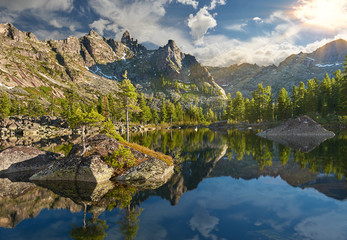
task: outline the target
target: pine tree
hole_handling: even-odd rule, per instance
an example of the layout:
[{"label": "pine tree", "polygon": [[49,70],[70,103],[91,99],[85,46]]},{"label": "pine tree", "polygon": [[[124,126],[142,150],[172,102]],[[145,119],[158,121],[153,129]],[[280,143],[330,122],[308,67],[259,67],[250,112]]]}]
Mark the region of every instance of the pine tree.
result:
[{"label": "pine tree", "polygon": [[241,92],[238,91],[236,94],[236,99],[235,97],[232,101],[232,115],[233,115],[235,120],[239,122],[244,120],[245,108],[244,99]]},{"label": "pine tree", "polygon": [[175,105],[171,102],[169,100],[168,106],[167,104],[167,109],[168,117],[170,121],[171,125],[172,125],[172,124],[176,119],[176,112]]},{"label": "pine tree", "polygon": [[10,113],[11,106],[11,102],[9,98],[8,97],[7,93],[4,90],[2,93],[0,104],[0,118],[2,118],[3,119],[8,117]]},{"label": "pine tree", "polygon": [[279,120],[281,120],[289,118],[290,116],[291,111],[290,110],[290,99],[288,93],[285,88],[282,88],[279,93],[279,95],[277,101],[278,102],[277,109],[277,115]]},{"label": "pine tree", "polygon": [[94,109],[90,110],[92,111],[84,112],[79,107],[75,112],[71,114],[68,120],[71,127],[74,128],[81,128],[82,136],[82,142],[83,150],[81,154],[80,153],[81,157],[86,151],[86,141],[85,132],[87,127],[91,125],[94,125],[105,120],[105,118],[95,110]]},{"label": "pine tree", "polygon": [[321,106],[321,110],[320,110],[323,116],[326,116],[329,110],[329,106],[331,105],[332,87],[331,79],[330,78],[328,74],[326,74],[323,80],[320,84],[320,92],[321,92],[320,96]]},{"label": "pine tree", "polygon": [[265,88],[263,88],[262,84],[259,84],[257,89],[252,93],[252,96],[254,100],[254,109],[256,113],[257,117],[257,120],[261,122],[264,121],[266,111],[270,108],[269,104],[272,104],[271,93],[271,88],[272,87],[268,86]]},{"label": "pine tree", "polygon": [[184,113],[182,106],[179,102],[177,102],[175,107],[176,109],[177,120],[178,122],[182,122],[183,121]]},{"label": "pine tree", "polygon": [[162,100],[161,113],[161,122],[163,123],[167,121],[167,112],[166,105],[165,101],[166,103],[165,99]]},{"label": "pine tree", "polygon": [[318,100],[320,92],[319,87],[319,80],[316,78],[312,79],[307,81],[307,93],[305,96],[305,112],[308,113],[316,113],[318,110]]},{"label": "pine tree", "polygon": [[338,109],[339,114],[343,116],[347,116],[347,55],[345,60],[343,68],[344,68],[344,73],[343,71],[342,77],[339,84],[340,85],[339,90]]},{"label": "pine tree", "polygon": [[159,119],[158,113],[156,109],[153,109],[152,112],[152,122],[155,124],[157,124]]},{"label": "pine tree", "polygon": [[129,141],[129,113],[140,110],[136,107],[137,100],[137,96],[136,89],[128,78],[127,76],[127,72],[126,70],[123,76],[123,80],[120,86],[121,91],[120,93],[120,97],[124,107],[125,107],[126,119],[126,129],[127,141]]}]

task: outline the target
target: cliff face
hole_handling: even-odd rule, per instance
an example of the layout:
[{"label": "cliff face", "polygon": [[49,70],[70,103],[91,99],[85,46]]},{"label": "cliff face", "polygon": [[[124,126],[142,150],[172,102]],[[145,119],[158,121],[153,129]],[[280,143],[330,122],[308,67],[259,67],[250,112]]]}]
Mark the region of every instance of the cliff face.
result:
[{"label": "cliff face", "polygon": [[[192,90],[191,85],[195,84],[193,91],[197,99],[195,103],[203,103],[210,97],[226,98],[224,92],[215,82],[213,78],[206,69],[199,64],[194,57],[182,53],[173,40],[169,40],[168,44],[156,50],[148,50],[131,37],[130,33],[126,31],[120,43],[112,39],[106,39],[92,30],[86,35],[80,38],[72,37],[62,40],[39,41],[32,33],[23,32],[17,29],[11,24],[0,24],[0,90],[5,90],[11,95],[22,97],[31,95],[27,88],[48,87],[52,89],[52,94],[58,97],[62,97],[65,91],[72,88],[80,95],[88,99],[95,98],[96,93],[106,94],[112,91],[118,91],[118,81],[122,81],[122,76],[127,69],[130,79],[139,91],[151,95],[179,100],[184,104],[185,100],[182,96]],[[181,85],[180,89],[174,84],[175,80]],[[163,78],[167,83],[163,86]],[[209,89],[208,93],[202,89]]]}]

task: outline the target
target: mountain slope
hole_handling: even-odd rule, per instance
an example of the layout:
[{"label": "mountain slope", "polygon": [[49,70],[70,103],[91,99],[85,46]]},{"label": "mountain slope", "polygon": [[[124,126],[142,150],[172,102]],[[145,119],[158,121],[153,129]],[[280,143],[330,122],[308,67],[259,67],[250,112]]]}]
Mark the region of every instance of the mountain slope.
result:
[{"label": "mountain slope", "polygon": [[249,97],[252,91],[254,91],[259,83],[263,83],[264,86],[270,85],[272,88],[274,93],[277,93],[283,87],[290,91],[294,85],[296,85],[301,81],[305,82],[309,79],[316,77],[321,80],[324,78],[325,73],[327,73],[332,77],[334,72],[343,68],[343,64],[347,51],[347,41],[341,39],[329,43],[311,53],[304,53],[294,54],[288,57],[282,62],[278,66],[272,65],[264,67],[249,64],[233,65],[229,67],[223,68],[208,67],[209,70],[217,83],[222,86],[225,91],[234,95],[237,91],[241,91],[244,95]]},{"label": "mountain slope", "polygon": [[156,50],[148,50],[131,38],[129,32],[125,31],[121,43],[111,39],[106,39],[92,30],[86,35],[80,38],[72,37],[62,40],[39,41],[32,33],[22,32],[10,24],[0,24],[0,90],[5,90],[13,97],[19,97],[23,99],[29,98],[33,91],[41,91],[40,100],[44,102],[48,98],[47,89],[57,97],[62,97],[67,89],[72,89],[87,100],[96,99],[96,95],[104,95],[112,91],[118,91],[118,81],[122,81],[124,72],[128,70],[128,76],[139,91],[151,96],[159,98],[165,97],[175,101],[179,101],[187,107],[191,105],[202,105],[207,102],[225,98],[224,90],[217,85],[207,69],[201,66],[193,56],[183,54],[176,45],[174,41],[170,40],[167,45]]}]

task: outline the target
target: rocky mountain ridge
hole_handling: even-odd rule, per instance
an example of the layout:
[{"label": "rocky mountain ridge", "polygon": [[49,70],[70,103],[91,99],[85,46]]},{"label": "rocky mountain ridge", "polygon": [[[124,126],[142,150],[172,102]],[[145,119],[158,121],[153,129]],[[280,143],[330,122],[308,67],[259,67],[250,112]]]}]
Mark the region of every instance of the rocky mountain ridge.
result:
[{"label": "rocky mountain ridge", "polygon": [[[124,33],[121,42],[110,39],[106,39],[93,30],[81,38],[72,37],[62,40],[39,41],[32,33],[22,32],[9,23],[0,25],[0,89],[8,92],[12,96],[23,98],[30,96],[33,87],[36,92],[48,87],[52,94],[57,97],[62,97],[67,89],[74,89],[79,95],[92,100],[99,94],[104,95],[112,91],[118,92],[118,81],[123,80],[122,76],[127,69],[128,76],[139,91],[151,96],[159,98],[165,97],[175,101],[188,102],[199,105],[207,102],[207,98],[225,99],[224,90],[216,83],[206,68],[201,66],[193,56],[182,53],[173,40],[169,40],[168,44],[156,50],[148,50],[133,39],[128,31]],[[185,95],[193,94],[194,98]],[[43,102],[45,96],[41,96]]]},{"label": "rocky mountain ridge", "polygon": [[319,48],[315,51],[311,53],[304,53],[294,54],[288,57],[277,66],[273,65],[267,66],[259,66],[255,64],[248,64],[232,65],[228,67],[208,67],[208,69],[215,80],[226,92],[235,95],[236,91],[241,91],[245,96],[250,97],[252,91],[254,91],[259,83],[263,83],[263,86],[271,86],[274,93],[278,93],[282,87],[286,88],[289,91],[302,80],[305,84],[308,79],[316,77],[320,80],[324,79],[324,74],[328,73],[330,77],[333,77],[334,72],[339,69],[343,69],[343,65],[347,52],[347,41],[340,39],[329,43]]}]

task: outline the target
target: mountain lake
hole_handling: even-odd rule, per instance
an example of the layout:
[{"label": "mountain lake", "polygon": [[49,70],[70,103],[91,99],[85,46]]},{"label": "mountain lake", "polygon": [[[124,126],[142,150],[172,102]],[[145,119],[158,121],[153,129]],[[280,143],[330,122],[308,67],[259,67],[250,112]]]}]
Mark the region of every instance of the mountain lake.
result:
[{"label": "mountain lake", "polygon": [[56,182],[52,183],[30,183],[17,176],[1,176],[0,181],[0,239],[26,239],[168,239],[196,240],[203,239],[221,240],[228,239],[287,239],[338,240],[347,239],[347,187],[345,177],[347,173],[347,132],[337,133],[335,137],[327,140],[306,154],[257,136],[253,130],[230,130],[222,132],[215,132],[208,129],[179,129],[155,131],[132,135],[130,140],[172,156],[179,163],[175,167],[175,175],[165,184],[155,189],[138,189],[133,186],[126,186],[116,183],[110,187],[89,184]]}]

